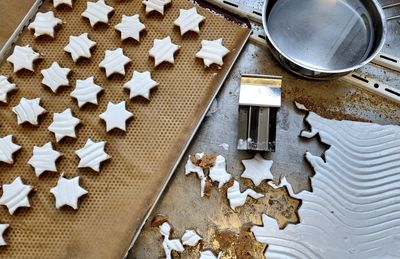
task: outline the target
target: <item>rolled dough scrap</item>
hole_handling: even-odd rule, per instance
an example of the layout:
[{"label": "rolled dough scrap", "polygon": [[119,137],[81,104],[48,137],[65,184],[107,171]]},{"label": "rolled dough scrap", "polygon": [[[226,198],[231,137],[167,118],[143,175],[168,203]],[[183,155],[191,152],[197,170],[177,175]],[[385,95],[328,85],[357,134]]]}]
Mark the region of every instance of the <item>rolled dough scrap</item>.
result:
[{"label": "rolled dough scrap", "polygon": [[7,61],[13,64],[13,69],[14,73],[19,71],[23,69],[26,69],[31,71],[34,72],[34,70],[33,66],[34,62],[40,58],[40,54],[34,51],[29,45],[23,47],[16,45],[13,52],[7,59]]},{"label": "rolled dough scrap", "polygon": [[93,76],[83,80],[77,80],[76,84],[76,88],[71,92],[71,96],[77,99],[78,104],[79,108],[81,108],[87,103],[91,103],[97,105],[98,103],[97,97],[100,92],[104,89],[98,85],[94,83],[94,78]]},{"label": "rolled dough scrap", "polygon": [[0,138],[0,161],[3,162],[10,164],[12,164],[14,163],[13,154],[20,149],[21,149],[21,146],[18,145],[13,142],[13,136],[11,135],[10,135]]},{"label": "rolled dough scrap", "polygon": [[13,215],[16,209],[20,207],[30,207],[29,198],[28,200],[28,195],[32,189],[32,186],[23,184],[23,183],[20,177],[18,177],[10,184],[4,184],[3,187],[3,194],[0,199],[0,205],[5,205],[8,209],[10,214]]},{"label": "rolled dough scrap", "polygon": [[168,62],[172,64],[174,64],[174,53],[181,48],[179,47],[181,46],[172,43],[171,39],[169,36],[161,40],[159,39],[155,39],[154,42],[153,47],[149,50],[149,55],[154,58],[155,62],[155,68],[159,65],[164,62]]},{"label": "rolled dough scrap", "polygon": [[168,222],[164,222],[160,227],[160,233],[162,234],[163,238],[163,243],[162,243],[165,254],[167,259],[172,259],[172,251],[183,252],[184,248],[180,240],[178,239],[170,239],[171,227]]},{"label": "rolled dough scrap", "polygon": [[61,113],[54,113],[53,117],[53,121],[48,128],[48,130],[54,133],[56,138],[57,142],[61,141],[64,137],[69,137],[76,138],[76,126],[80,123],[80,119],[77,118],[72,115],[72,112],[69,108],[67,109]]},{"label": "rolled dough scrap", "polygon": [[86,9],[81,15],[86,18],[89,19],[90,24],[93,28],[99,22],[103,23],[108,24],[109,18],[108,19],[109,14],[115,9],[112,7],[107,5],[104,0],[99,0],[96,2],[87,2],[87,7]]},{"label": "rolled dough scrap", "polygon": [[55,28],[58,25],[62,24],[63,22],[62,20],[54,16],[54,12],[50,11],[45,13],[39,12],[37,13],[34,21],[33,22],[29,24],[28,29],[33,30],[34,30],[34,37],[38,37],[42,35],[47,35],[53,38],[54,38],[54,34]]},{"label": "rolled dough scrap", "polygon": [[38,117],[47,111],[44,108],[40,106],[40,98],[32,99],[21,98],[20,103],[12,109],[13,111],[17,116],[18,125],[27,122],[33,125],[38,125]]},{"label": "rolled dough scrap", "polygon": [[196,231],[192,230],[185,230],[185,231],[182,237],[182,241],[183,245],[186,245],[194,247],[195,246],[199,243],[200,240],[202,240],[202,237],[197,234]]},{"label": "rolled dough scrap", "polygon": [[98,116],[106,122],[106,128],[107,132],[108,132],[115,128],[122,129],[120,130],[126,131],[126,123],[129,118],[133,117],[133,113],[130,112],[126,110],[126,105],[125,101],[123,101],[117,104],[110,102],[109,102],[107,106],[107,110]]},{"label": "rolled dough scrap", "polygon": [[28,162],[33,168],[34,166],[36,176],[38,177],[43,173],[46,171],[55,172],[57,172],[56,162],[57,160],[61,155],[58,151],[54,150],[51,142],[49,142],[42,146],[43,147],[34,146],[33,151],[33,155]]},{"label": "rolled dough scrap", "polygon": [[78,199],[82,196],[89,193],[79,185],[79,176],[71,179],[65,179],[62,174],[58,181],[56,186],[49,191],[55,196],[56,202],[56,208],[58,209],[65,205],[69,206],[76,210],[78,207]]},{"label": "rolled dough scrap", "polygon": [[124,88],[129,89],[130,91],[130,97],[131,99],[138,96],[141,96],[149,100],[150,98],[150,90],[159,85],[158,83],[151,78],[151,73],[148,71],[141,73],[137,71],[134,71],[131,80],[127,82],[124,84]]},{"label": "rolled dough scrap", "polygon": [[174,24],[180,27],[181,36],[190,31],[192,31],[198,33],[200,32],[199,24],[204,21],[205,17],[198,14],[197,11],[196,7],[187,10],[183,9],[180,9],[180,13],[179,17],[175,20]]},{"label": "rolled dough scrap", "polygon": [[121,40],[125,40],[126,39],[131,38],[139,42],[140,40],[140,35],[141,31],[145,30],[145,26],[140,20],[139,15],[128,16],[124,15],[122,17],[121,23],[117,24],[115,27],[116,30],[120,31],[121,35]]},{"label": "rolled dough scrap", "polygon": [[232,176],[226,170],[226,161],[224,157],[220,155],[216,158],[215,164],[214,166],[210,168],[210,171],[209,176],[214,183],[215,181],[219,183],[218,188],[220,188],[225,184],[229,182]]},{"label": "rolled dough scrap", "polygon": [[202,251],[201,250],[199,259],[219,259],[221,256],[222,252],[220,252],[219,251],[218,256],[215,256],[213,252],[209,250],[204,250],[206,251]]},{"label": "rolled dough scrap", "polygon": [[90,58],[91,56],[91,50],[96,44],[97,43],[93,41],[88,38],[88,33],[84,33],[78,36],[70,36],[69,39],[69,44],[65,46],[64,51],[70,53],[73,60],[76,63],[80,57]]},{"label": "rolled dough scrap", "polygon": [[57,62],[53,62],[51,66],[47,69],[41,70],[41,72],[43,76],[42,84],[46,85],[47,86],[55,93],[56,93],[60,86],[69,86],[68,74],[72,71],[68,68],[62,68]]},{"label": "rolled dough scrap", "polygon": [[171,3],[171,0],[145,0],[142,2],[145,6],[146,14],[155,11],[163,15],[164,15],[164,7]]},{"label": "rolled dough scrap", "polygon": [[0,75],[0,101],[4,103],[7,103],[7,97],[8,93],[18,88],[16,86],[14,83],[10,83],[7,77],[2,75]]},{"label": "rolled dough scrap", "polygon": [[240,191],[240,186],[239,182],[235,180],[233,184],[233,186],[229,187],[227,191],[227,199],[228,197],[230,203],[230,207],[234,210],[238,207],[244,205],[248,196],[249,196],[255,199],[258,199],[265,196],[262,194],[258,193],[251,189],[247,189],[243,192]]},{"label": "rolled dough scrap", "polygon": [[112,50],[106,50],[105,53],[105,58],[100,62],[99,67],[104,68],[106,73],[107,78],[108,77],[115,73],[122,74],[120,75],[125,75],[125,65],[131,62],[131,59],[124,55],[123,50],[122,48],[117,48],[117,49],[110,51]]},{"label": "rolled dough scrap", "polygon": [[243,165],[245,166],[245,170],[242,174],[241,177],[251,179],[253,183],[257,186],[264,180],[271,180],[273,179],[273,175],[272,175],[270,170],[272,166],[273,162],[273,161],[268,160],[264,160],[261,155],[258,153],[253,157],[255,158],[247,160],[242,160]]},{"label": "rolled dough scrap", "polygon": [[200,51],[196,53],[196,57],[199,58],[203,59],[204,63],[207,67],[211,66],[212,64],[216,64],[220,66],[223,66],[223,57],[229,53],[230,51],[222,45],[222,38],[212,41],[206,40],[202,40],[201,45],[202,43],[202,47]]},{"label": "rolled dough scrap", "polygon": [[108,154],[104,151],[106,143],[105,141],[95,142],[94,142],[90,139],[88,139],[84,147],[80,149],[75,152],[80,159],[79,163],[78,168],[90,168],[97,172],[100,172],[100,163],[111,158]]}]

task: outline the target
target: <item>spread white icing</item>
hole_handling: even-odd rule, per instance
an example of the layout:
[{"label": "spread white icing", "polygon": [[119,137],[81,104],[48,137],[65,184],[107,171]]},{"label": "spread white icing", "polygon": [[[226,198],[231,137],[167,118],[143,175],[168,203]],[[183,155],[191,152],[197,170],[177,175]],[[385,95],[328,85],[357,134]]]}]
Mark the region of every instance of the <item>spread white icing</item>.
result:
[{"label": "spread white icing", "polygon": [[168,222],[164,222],[160,227],[160,233],[162,234],[163,238],[163,243],[162,243],[165,254],[167,259],[172,259],[172,251],[183,252],[184,248],[180,240],[178,239],[170,239],[171,227]]},{"label": "spread white icing", "polygon": [[161,40],[159,39],[154,39],[154,43],[152,48],[150,49],[149,54],[150,56],[154,58],[155,63],[155,67],[164,62],[168,62],[172,64],[174,63],[174,53],[178,50],[179,50],[180,46],[172,43],[171,39],[169,36]]},{"label": "spread white icing", "polygon": [[108,15],[114,10],[113,7],[106,5],[105,1],[103,0],[99,0],[96,2],[87,2],[87,7],[86,9],[81,15],[89,20],[91,26],[94,27],[98,22],[105,23],[107,24],[109,20]]},{"label": "spread white icing", "polygon": [[165,222],[159,227],[161,235],[164,237],[169,237],[171,230],[172,229],[169,223],[167,222]]},{"label": "spread white icing", "polygon": [[137,41],[140,41],[140,32],[144,30],[146,26],[142,23],[140,21],[139,15],[128,16],[124,15],[122,17],[121,23],[117,24],[115,27],[116,30],[120,31],[121,35],[121,39],[124,40],[128,38],[131,38]]},{"label": "spread white icing", "polygon": [[3,235],[5,231],[9,226],[9,224],[0,224],[0,246],[4,246],[7,245],[6,241],[4,239]]},{"label": "spread white icing", "polygon": [[83,80],[77,80],[75,89],[71,92],[71,96],[77,99],[78,104],[79,108],[83,107],[86,103],[91,103],[96,105],[98,104],[97,95],[104,89],[98,85],[94,83],[94,78],[93,76]]},{"label": "spread white icing", "polygon": [[195,246],[199,243],[200,240],[202,240],[202,237],[197,234],[196,231],[192,230],[185,230],[185,231],[182,237],[182,241],[183,245],[186,245],[194,247]]},{"label": "spread white icing", "polygon": [[104,150],[106,142],[105,141],[95,142],[94,142],[90,139],[88,139],[84,147],[76,151],[75,152],[80,159],[79,163],[78,168],[90,168],[97,172],[101,171],[100,170],[100,163],[111,158]]},{"label": "spread white icing", "polygon": [[88,33],[84,33],[78,36],[70,36],[69,39],[69,44],[65,46],[64,51],[70,53],[72,58],[74,62],[77,62],[80,57],[90,58],[91,56],[91,48],[95,46],[96,42],[93,41],[88,38]]},{"label": "spread white icing", "polygon": [[125,75],[125,65],[132,61],[132,60],[123,54],[123,49],[121,48],[117,48],[117,49],[110,51],[112,50],[106,50],[105,53],[105,58],[100,62],[99,67],[104,68],[106,73],[107,78],[108,77],[113,74],[116,73],[123,75]]},{"label": "spread white icing", "polygon": [[33,22],[29,24],[28,29],[33,30],[34,30],[34,36],[37,37],[42,35],[46,35],[50,36],[54,38],[54,34],[55,28],[58,25],[63,23],[61,19],[55,17],[53,12],[51,11],[45,13],[39,12],[37,13],[34,21]]},{"label": "spread white icing", "polygon": [[204,250],[206,251],[201,251],[200,254],[199,259],[219,259],[221,256],[222,252],[219,252],[218,256],[215,256],[213,252],[209,250]]},{"label": "spread white icing", "polygon": [[129,89],[130,93],[130,97],[131,99],[138,96],[141,96],[149,100],[150,98],[150,90],[159,85],[158,83],[151,78],[151,73],[148,71],[141,73],[137,71],[134,71],[131,80],[127,82],[124,84],[124,88]]},{"label": "spread white icing", "polygon": [[55,196],[56,204],[57,205],[55,205],[57,209],[65,205],[67,205],[73,208],[74,209],[78,209],[78,199],[82,196],[88,193],[88,192],[79,185],[79,176],[76,177],[71,179],[67,179],[62,176],[61,176],[58,181],[56,186],[51,189],[50,192],[51,193]]},{"label": "spread white icing", "polygon": [[10,135],[0,138],[0,161],[5,163],[12,164],[14,163],[13,154],[20,149],[21,149],[21,146],[18,145],[13,142],[13,136],[11,135]]},{"label": "spread white icing", "polygon": [[8,93],[18,88],[16,86],[14,83],[10,83],[7,77],[2,75],[0,75],[0,101],[4,103],[7,103],[7,97]]},{"label": "spread white icing", "polygon": [[69,86],[68,74],[72,71],[68,68],[62,68],[57,62],[53,62],[51,66],[47,69],[41,70],[41,74],[43,75],[42,84],[46,85],[47,86],[55,93],[56,93],[60,86]]},{"label": "spread white icing", "polygon": [[53,0],[53,4],[54,8],[56,8],[61,5],[66,5],[70,7],[72,7],[72,0]]},{"label": "spread white icing", "polygon": [[69,108],[67,109],[61,113],[54,113],[53,117],[53,121],[48,128],[48,130],[54,133],[57,142],[61,141],[64,137],[69,137],[76,138],[76,126],[80,123],[80,119],[77,118],[72,115],[72,112]]},{"label": "spread white icing", "polygon": [[23,69],[26,69],[31,71],[34,72],[33,64],[36,60],[40,58],[40,54],[34,51],[29,45],[23,47],[16,45],[13,52],[7,59],[7,61],[13,64],[13,69],[14,73]]},{"label": "spread white icing", "polygon": [[32,189],[32,186],[23,184],[23,183],[20,177],[18,177],[10,184],[4,184],[3,187],[3,194],[0,199],[0,205],[4,205],[8,208],[10,215],[14,214],[15,210],[19,208],[20,207],[30,207],[29,198],[28,200],[28,195]]},{"label": "spread white icing", "polygon": [[200,51],[196,53],[196,57],[199,58],[203,59],[204,63],[207,67],[211,66],[211,64],[217,64],[220,66],[224,65],[223,64],[223,57],[229,53],[229,50],[222,45],[222,38],[212,41],[206,40],[202,40],[201,45],[202,43],[202,47]]},{"label": "spread white icing", "polygon": [[33,125],[38,125],[38,117],[47,111],[44,108],[40,106],[40,98],[32,99],[21,98],[20,103],[11,110],[17,115],[17,120],[19,125],[20,124],[27,122]]},{"label": "spread white icing", "polygon": [[107,132],[115,128],[122,129],[120,130],[126,131],[126,122],[129,118],[133,117],[133,113],[127,111],[125,107],[126,105],[125,100],[117,104],[113,104],[112,102],[109,102],[107,106],[107,110],[98,116],[106,122],[106,128]]},{"label": "spread white icing", "polygon": [[174,24],[180,27],[181,36],[182,35],[183,35],[187,32],[191,31],[199,33],[201,31],[200,30],[199,26],[201,22],[205,20],[205,17],[198,14],[196,7],[194,7],[188,10],[180,9],[180,13],[179,17],[175,20]]},{"label": "spread white icing", "polygon": [[215,181],[219,183],[218,188],[221,188],[224,184],[229,182],[232,176],[226,170],[226,161],[224,157],[220,155],[218,155],[215,162],[214,166],[210,168],[209,175],[209,176],[214,183]]},{"label": "spread white icing", "polygon": [[171,3],[171,0],[144,0],[142,3],[144,4],[146,8],[145,9],[147,14],[153,11],[155,11],[163,15],[165,6]]},{"label": "spread white icing", "polygon": [[[185,165],[185,175],[189,175],[191,173],[196,173],[196,174],[200,180],[200,191],[201,197],[204,197],[205,187],[207,180],[207,178],[204,173],[203,168],[192,163],[192,162],[190,158],[192,157],[189,155],[187,163]],[[201,159],[204,155],[204,153],[198,153],[194,156],[198,159]]]},{"label": "spread white icing", "polygon": [[273,161],[268,160],[264,160],[258,152],[254,157],[253,159],[246,160],[242,160],[243,165],[245,166],[245,170],[242,174],[241,177],[251,179],[256,186],[257,186],[264,180],[271,180],[273,179],[273,175],[272,175],[270,170],[272,166],[273,162]]},{"label": "spread white icing", "polygon": [[28,162],[33,168],[34,166],[36,176],[38,177],[43,173],[46,171],[55,172],[57,172],[56,161],[61,155],[58,151],[54,150],[51,142],[49,142],[42,146],[43,147],[34,146],[33,151],[33,155]]},{"label": "spread white icing", "polygon": [[255,199],[258,199],[265,196],[262,194],[258,193],[251,189],[247,189],[243,192],[240,191],[240,186],[239,182],[235,180],[233,184],[233,186],[229,187],[227,191],[227,197],[230,203],[230,207],[234,210],[238,207],[244,205],[248,196],[249,196]]}]

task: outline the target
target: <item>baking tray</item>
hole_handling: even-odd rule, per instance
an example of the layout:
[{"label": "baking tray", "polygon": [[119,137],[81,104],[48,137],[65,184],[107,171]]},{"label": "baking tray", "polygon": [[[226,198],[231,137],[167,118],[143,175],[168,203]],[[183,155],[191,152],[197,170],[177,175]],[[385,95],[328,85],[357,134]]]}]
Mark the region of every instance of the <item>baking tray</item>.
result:
[{"label": "baking tray", "polygon": [[[0,135],[14,134],[16,143],[24,147],[16,156],[16,162],[13,166],[0,164],[1,184],[9,183],[20,175],[26,183],[35,186],[35,192],[30,196],[31,208],[23,208],[11,217],[5,208],[0,208],[1,222],[9,223],[10,227],[5,237],[9,245],[0,248],[0,257],[65,258],[119,258],[124,256],[165,188],[184,152],[250,35],[250,30],[243,24],[239,25],[203,8],[198,8],[199,13],[206,17],[200,35],[190,34],[181,39],[178,28],[173,27],[173,21],[178,16],[179,8],[190,8],[193,4],[185,0],[174,0],[172,6],[167,9],[165,17],[157,15],[145,16],[141,1],[106,1],[116,9],[108,25],[101,25],[92,30],[87,20],[79,16],[86,7],[86,1],[77,0],[72,10],[66,7],[55,10],[55,15],[65,22],[57,33],[55,39],[46,38],[34,39],[32,33],[25,28],[38,9],[43,12],[53,10],[51,1],[37,1],[1,53],[3,59],[9,55],[14,42],[20,45],[30,45],[42,54],[43,59],[37,63],[35,73],[24,71],[13,75],[11,64],[3,60],[0,65],[0,74],[9,75],[11,81],[17,84],[19,90],[9,98],[9,104],[0,106]],[[52,140],[56,149],[64,154],[58,165],[59,172],[64,172],[67,178],[81,175],[81,186],[89,191],[88,195],[80,199],[79,210],[75,211],[69,208],[55,209],[54,198],[48,191],[56,184],[59,174],[46,173],[38,179],[27,162],[31,156],[34,145],[42,145]],[[61,65],[72,69],[71,82],[93,76],[105,90],[100,97],[98,106],[87,106],[80,110],[69,95],[74,87],[64,88],[56,95],[41,85],[40,70],[49,67],[53,61],[58,61]],[[78,158],[73,152],[83,146],[88,138],[107,141],[106,150],[113,158],[104,163],[100,174],[84,169],[77,169]],[[55,143],[54,136],[47,131],[54,112],[60,112],[69,107],[81,119],[82,125],[78,130],[78,139]],[[105,110],[108,101],[117,102],[127,100],[127,109],[135,113],[135,118],[128,124],[127,133],[115,131],[107,134],[103,123],[97,116]],[[122,88],[123,83],[130,79],[133,70],[149,70],[160,85],[152,94],[151,102],[141,99],[129,100],[128,95]],[[231,50],[221,70],[215,67],[205,69],[202,61],[193,57],[200,47],[200,39],[215,39],[220,37],[224,38],[224,45]],[[49,112],[40,118],[39,127],[19,126],[10,108],[17,105],[22,97],[30,98],[41,97],[43,107]],[[170,35],[174,43],[183,46],[176,56],[176,65],[165,64],[153,69],[153,60],[147,56],[154,38],[162,38]],[[125,52],[133,61],[127,68],[127,76],[113,76],[107,80],[104,71],[98,68],[98,63],[103,59],[105,50],[123,47]],[[120,20],[122,14],[131,15],[138,13],[148,28],[140,44],[130,41],[121,42],[118,34],[113,28]],[[92,58],[74,64],[68,53],[63,51],[70,35],[78,35],[87,31],[91,39],[97,42]]]}]

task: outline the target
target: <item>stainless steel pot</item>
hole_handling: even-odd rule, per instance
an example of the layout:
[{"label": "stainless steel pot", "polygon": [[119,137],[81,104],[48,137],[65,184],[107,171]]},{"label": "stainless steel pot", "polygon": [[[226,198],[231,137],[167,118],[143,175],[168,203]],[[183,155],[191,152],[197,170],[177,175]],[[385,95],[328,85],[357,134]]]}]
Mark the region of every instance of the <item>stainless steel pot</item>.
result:
[{"label": "stainless steel pot", "polygon": [[263,23],[267,38],[267,42],[271,51],[283,66],[292,72],[307,78],[324,80],[340,77],[369,63],[381,50],[385,41],[386,29],[386,19],[382,8],[376,0],[265,0],[263,15]]}]

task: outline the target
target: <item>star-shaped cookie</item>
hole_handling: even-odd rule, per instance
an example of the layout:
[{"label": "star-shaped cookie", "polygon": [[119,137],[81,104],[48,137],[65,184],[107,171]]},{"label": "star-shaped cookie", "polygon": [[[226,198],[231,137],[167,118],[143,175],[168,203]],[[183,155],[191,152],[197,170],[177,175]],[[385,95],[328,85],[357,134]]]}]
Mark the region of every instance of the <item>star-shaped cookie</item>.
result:
[{"label": "star-shaped cookie", "polygon": [[79,163],[78,168],[90,168],[97,172],[101,171],[100,170],[100,166],[101,162],[111,158],[104,150],[106,142],[104,141],[98,142],[94,142],[90,139],[88,139],[84,147],[80,149],[75,152],[80,159]]},{"label": "star-shaped cookie", "polygon": [[222,45],[222,38],[213,41],[203,40],[201,41],[202,46],[201,50],[197,53],[196,52],[196,57],[199,58],[203,59],[204,63],[207,67],[211,66],[211,64],[216,64],[220,66],[224,65],[223,64],[223,57],[229,53],[230,51]]},{"label": "star-shaped cookie", "polygon": [[66,47],[65,45],[64,51],[70,53],[72,58],[74,62],[77,62],[80,57],[90,58],[91,56],[91,48],[93,48],[96,44],[97,43],[93,41],[88,38],[88,33],[84,33],[78,36],[70,36],[69,39],[69,43]]},{"label": "star-shaped cookie", "polygon": [[14,163],[13,154],[20,149],[21,149],[21,146],[18,145],[13,142],[13,136],[11,135],[9,135],[2,138],[0,138],[0,161],[3,162],[10,164],[12,164]]},{"label": "star-shaped cookie", "polygon": [[16,45],[13,52],[7,59],[7,61],[13,64],[13,69],[14,73],[19,71],[23,69],[26,69],[31,71],[34,72],[34,70],[33,66],[34,62],[40,58],[40,54],[34,51],[29,45],[23,47]]},{"label": "star-shaped cookie", "polygon": [[87,7],[86,9],[81,15],[86,18],[89,19],[90,25],[93,27],[99,22],[108,24],[109,17],[108,19],[109,14],[115,9],[113,7],[106,5],[105,1],[103,0],[99,0],[96,2],[87,2]]},{"label": "star-shaped cookie", "polygon": [[54,8],[56,8],[61,5],[66,5],[70,7],[72,7],[72,0],[53,0],[53,4]]},{"label": "star-shaped cookie", "polygon": [[67,179],[62,176],[59,179],[56,186],[49,191],[55,196],[56,202],[56,208],[58,209],[65,205],[69,206],[76,210],[78,207],[78,199],[82,196],[89,193],[79,185],[79,176],[71,179]]},{"label": "star-shaped cookie", "polygon": [[48,143],[42,146],[43,147],[34,146],[33,151],[33,155],[28,162],[31,166],[35,168],[35,173],[38,178],[44,171],[57,172],[56,161],[61,155],[58,151],[54,150],[51,142],[48,142]]},{"label": "star-shaped cookie", "polygon": [[145,6],[146,14],[148,14],[151,12],[155,11],[163,15],[164,15],[164,7],[171,3],[171,0],[145,0],[142,2]]},{"label": "star-shaped cookie", "polygon": [[61,113],[54,113],[53,117],[53,121],[47,129],[55,134],[56,141],[59,142],[65,137],[69,137],[76,138],[76,126],[80,123],[80,119],[77,118],[72,115],[72,112],[70,108],[67,109]]},{"label": "star-shaped cookie", "polygon": [[144,30],[146,26],[142,23],[140,21],[139,15],[129,16],[123,15],[122,18],[121,23],[117,24],[114,28],[119,31],[120,31],[121,35],[121,39],[124,40],[128,38],[131,38],[137,41],[140,41],[140,32]]},{"label": "star-shaped cookie", "polygon": [[0,75],[0,101],[4,103],[7,103],[7,97],[8,93],[16,89],[17,89],[15,84],[14,83],[10,83],[7,77],[2,75]]},{"label": "star-shaped cookie", "polygon": [[149,55],[154,58],[155,62],[155,67],[164,62],[174,63],[174,53],[181,48],[179,47],[181,46],[172,43],[171,39],[169,36],[161,40],[159,39],[155,39],[154,42],[153,47],[149,50]]},{"label": "star-shaped cookie", "polygon": [[17,115],[17,120],[19,125],[20,124],[27,122],[33,125],[38,125],[38,117],[47,111],[44,108],[40,106],[40,98],[32,99],[21,98],[20,103],[11,110]]},{"label": "star-shaped cookie", "polygon": [[32,186],[23,184],[23,183],[20,177],[18,177],[10,184],[4,184],[3,187],[3,194],[0,199],[0,205],[4,205],[8,208],[10,215],[14,214],[15,210],[19,208],[20,207],[30,207],[29,198],[28,200],[28,195],[32,189]]},{"label": "star-shaped cookie", "polygon": [[54,38],[54,35],[55,27],[63,23],[61,19],[55,17],[53,12],[51,11],[45,13],[39,12],[37,13],[35,19],[32,23],[29,24],[28,29],[33,30],[34,30],[34,36],[37,37],[44,35],[47,35],[53,38]]},{"label": "star-shaped cookie", "polygon": [[79,108],[80,108],[87,103],[91,103],[96,105],[98,104],[97,95],[104,89],[98,85],[94,83],[94,78],[93,76],[83,80],[77,80],[76,87],[71,93],[71,96],[77,99]]},{"label": "star-shaped cookie", "polygon": [[179,17],[175,20],[174,24],[180,27],[180,31],[182,36],[187,32],[192,31],[198,33],[200,32],[199,24],[204,21],[205,17],[198,14],[197,11],[196,7],[187,10],[181,9],[180,8],[180,13]]},{"label": "star-shaped cookie", "polygon": [[141,73],[137,71],[133,71],[132,79],[124,84],[124,88],[129,89],[130,91],[130,97],[131,99],[138,96],[141,96],[149,100],[150,98],[150,90],[155,87],[159,85],[156,81],[152,80],[151,75],[152,74],[148,71]]},{"label": "star-shaped cookie", "polygon": [[131,62],[131,59],[124,55],[123,50],[122,48],[117,48],[117,49],[110,51],[112,50],[106,50],[105,53],[105,57],[98,66],[105,69],[106,75],[108,77],[115,73],[122,74],[120,75],[125,75],[125,65]]},{"label": "star-shaped cookie", "polygon": [[258,152],[254,157],[253,159],[246,160],[242,160],[243,165],[245,166],[245,170],[242,174],[241,177],[251,179],[256,186],[257,186],[264,180],[271,180],[273,179],[273,175],[272,175],[270,170],[272,166],[273,162],[273,161],[268,160],[264,160]]},{"label": "star-shaped cookie", "polygon": [[7,244],[4,239],[3,235],[5,231],[9,226],[9,224],[0,224],[0,246],[4,246],[7,245]]},{"label": "star-shaped cookie", "polygon": [[109,102],[107,106],[107,110],[98,116],[106,122],[106,131],[108,132],[115,128],[122,129],[120,130],[126,131],[126,122],[129,118],[133,117],[133,113],[130,112],[126,110],[126,105],[125,100],[117,104],[113,104],[112,102]]},{"label": "star-shaped cookie", "polygon": [[62,68],[57,62],[53,62],[51,66],[47,69],[41,70],[41,74],[43,75],[42,84],[46,85],[47,86],[55,93],[56,93],[60,86],[69,86],[68,74],[72,71],[68,68]]}]

